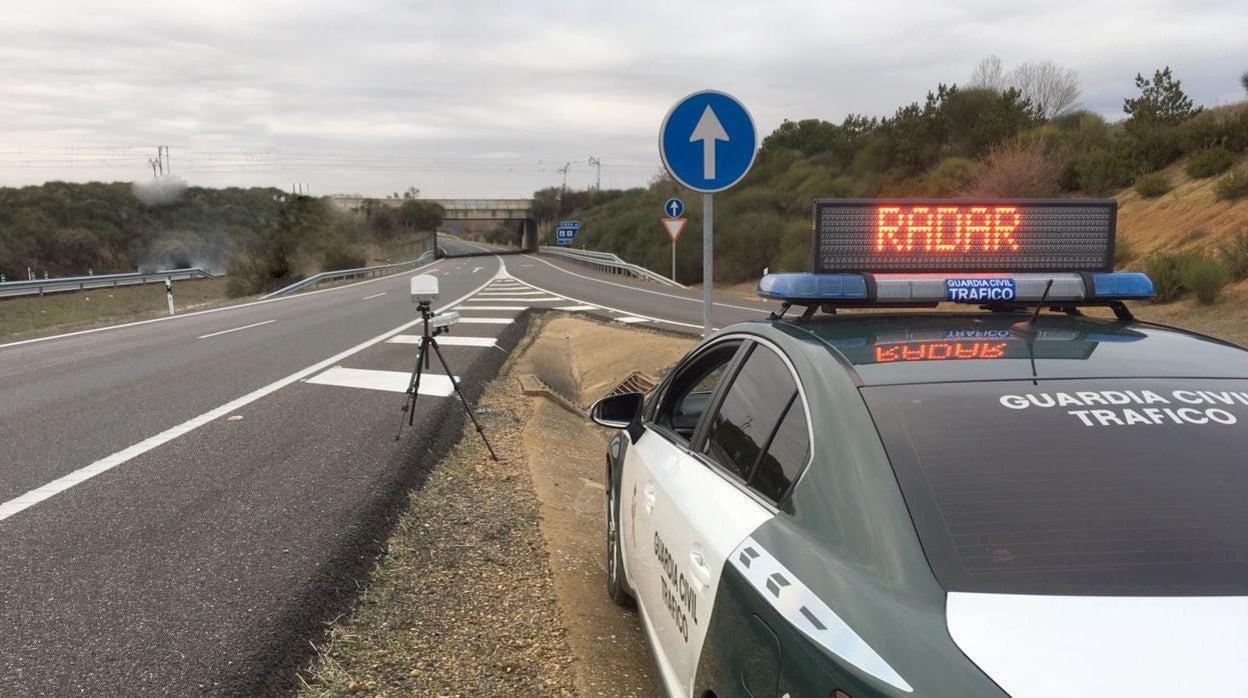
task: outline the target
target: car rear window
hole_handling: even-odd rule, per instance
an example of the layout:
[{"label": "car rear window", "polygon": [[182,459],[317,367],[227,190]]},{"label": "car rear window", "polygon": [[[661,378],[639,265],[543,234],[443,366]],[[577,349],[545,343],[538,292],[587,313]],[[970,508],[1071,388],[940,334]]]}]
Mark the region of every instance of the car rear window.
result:
[{"label": "car rear window", "polygon": [[929,561],[939,581],[949,591],[1091,595],[1248,595],[1248,380],[1113,380],[996,382],[884,386],[863,389]]}]

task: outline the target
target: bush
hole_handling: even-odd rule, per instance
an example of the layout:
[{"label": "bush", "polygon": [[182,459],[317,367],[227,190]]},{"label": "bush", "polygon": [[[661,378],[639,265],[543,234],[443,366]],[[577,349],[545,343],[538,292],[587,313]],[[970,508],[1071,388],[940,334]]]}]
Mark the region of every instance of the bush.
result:
[{"label": "bush", "polygon": [[250,283],[246,280],[239,277],[233,276],[228,278],[225,291],[228,298],[237,298],[247,296],[253,293]]},{"label": "bush", "polygon": [[1170,191],[1172,187],[1169,179],[1163,172],[1154,172],[1142,175],[1135,180],[1134,187],[1135,191],[1141,196],[1147,198],[1156,198]]},{"label": "bush", "polygon": [[1160,253],[1152,256],[1145,260],[1143,267],[1144,273],[1153,281],[1155,292],[1154,303],[1168,303],[1178,299],[1184,290],[1181,268],[1182,255],[1173,253]]},{"label": "bush", "polygon": [[1055,195],[1059,190],[1059,178],[1064,164],[1061,158],[1047,151],[1043,142],[1026,143],[1015,141],[996,149],[987,157],[967,187],[967,194],[974,196],[1013,197],[1043,197]]},{"label": "bush", "polygon": [[963,193],[974,179],[976,174],[977,164],[970,159],[959,157],[947,157],[925,175],[923,179],[923,187],[924,193],[930,196],[949,196]]},{"label": "bush", "polygon": [[1228,273],[1221,261],[1202,252],[1193,251],[1181,256],[1179,270],[1184,287],[1194,292],[1199,303],[1206,305],[1213,304],[1228,281]]},{"label": "bush", "polygon": [[1238,281],[1248,278],[1248,230],[1243,229],[1233,234],[1221,246],[1222,259],[1229,276],[1234,280]]},{"label": "bush", "polygon": [[1193,178],[1207,178],[1224,172],[1230,168],[1234,162],[1234,155],[1225,148],[1219,146],[1200,150],[1193,154],[1186,165],[1186,173]]},{"label": "bush", "polygon": [[1131,183],[1133,170],[1130,161],[1120,150],[1112,148],[1095,148],[1073,158],[1061,177],[1064,187],[1071,190],[1081,190],[1088,193],[1097,194],[1107,193],[1121,188]]},{"label": "bush", "polygon": [[368,263],[364,255],[355,249],[343,245],[330,247],[322,252],[322,271],[335,271],[365,267]]},{"label": "bush", "polygon": [[1228,200],[1233,201],[1248,195],[1248,166],[1241,166],[1220,177],[1214,184],[1214,189],[1216,197],[1221,200]]}]

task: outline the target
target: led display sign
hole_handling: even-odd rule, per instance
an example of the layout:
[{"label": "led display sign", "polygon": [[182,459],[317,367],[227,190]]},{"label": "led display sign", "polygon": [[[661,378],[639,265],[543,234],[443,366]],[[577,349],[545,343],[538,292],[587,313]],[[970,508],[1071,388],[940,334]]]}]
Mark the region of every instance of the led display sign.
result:
[{"label": "led display sign", "polygon": [[936,272],[1112,272],[1116,217],[1115,200],[946,200],[932,199],[864,200],[821,199],[814,202],[813,271],[817,273],[858,272],[897,273]]}]

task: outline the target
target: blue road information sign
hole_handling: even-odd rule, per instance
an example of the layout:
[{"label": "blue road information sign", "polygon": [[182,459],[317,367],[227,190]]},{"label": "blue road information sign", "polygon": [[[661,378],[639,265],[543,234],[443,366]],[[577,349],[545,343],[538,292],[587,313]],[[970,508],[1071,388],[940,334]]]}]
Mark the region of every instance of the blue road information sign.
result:
[{"label": "blue road information sign", "polygon": [[580,221],[562,221],[556,229],[556,244],[562,246],[570,246],[575,236],[580,228]]},{"label": "blue road information sign", "polygon": [[684,186],[699,192],[710,193],[725,190],[740,181],[752,166],[757,150],[757,130],[749,112],[738,100],[721,92],[706,90],[691,94],[678,102],[665,117],[660,130],[659,145],[662,160],[667,171]]},{"label": "blue road information sign", "polygon": [[1015,300],[1017,296],[1017,291],[1014,277],[972,277],[970,278],[945,278],[946,291],[945,299],[951,302],[974,303],[983,303]]},{"label": "blue road information sign", "polygon": [[673,197],[668,199],[664,205],[664,215],[668,218],[681,218],[685,209],[684,203],[678,198]]}]

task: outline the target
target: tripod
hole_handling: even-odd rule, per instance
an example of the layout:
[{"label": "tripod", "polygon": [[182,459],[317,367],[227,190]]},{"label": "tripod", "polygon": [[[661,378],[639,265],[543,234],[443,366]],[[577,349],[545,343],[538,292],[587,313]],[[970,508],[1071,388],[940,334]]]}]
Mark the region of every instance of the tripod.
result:
[{"label": "tripod", "polygon": [[[429,369],[430,361],[429,349],[433,350],[451,382],[455,393],[459,398],[465,412],[470,419],[494,461],[499,461],[472,409],[460,389],[459,382],[449,367],[436,341],[435,336],[449,330],[446,325],[433,327],[431,332],[430,322],[435,316],[428,302],[422,302],[417,305],[423,320],[423,332],[416,361],[401,412],[406,413],[408,427],[413,425],[415,408],[420,384],[424,370]],[[402,432],[403,421],[401,417],[395,440],[399,440]]]}]

